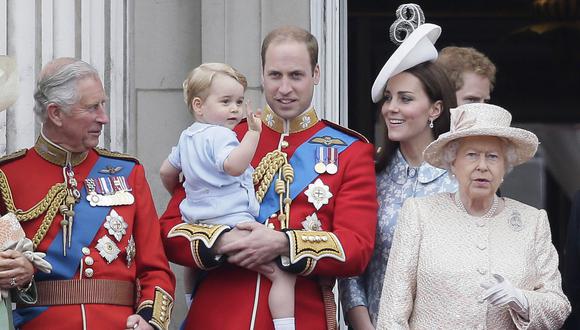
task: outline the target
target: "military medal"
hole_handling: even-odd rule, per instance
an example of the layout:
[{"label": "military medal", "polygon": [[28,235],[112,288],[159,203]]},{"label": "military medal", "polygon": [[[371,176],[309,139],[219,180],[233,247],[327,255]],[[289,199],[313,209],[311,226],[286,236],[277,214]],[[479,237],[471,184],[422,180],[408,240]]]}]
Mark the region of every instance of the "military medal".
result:
[{"label": "military medal", "polygon": [[333,195],[330,191],[328,186],[324,184],[319,177],[313,184],[309,184],[308,189],[304,192],[308,197],[308,202],[312,203],[318,211],[323,205],[328,204],[329,200]]},{"label": "military medal", "polygon": [[337,173],[338,169],[338,156],[337,158],[338,153],[336,148],[332,147],[328,147],[328,156],[329,162],[327,166],[326,167],[326,171],[327,173],[332,175]]},{"label": "military medal", "polygon": [[126,248],[126,255],[127,267],[130,268],[135,257],[136,253],[136,247],[133,235],[131,235]]},{"label": "military medal", "polygon": [[91,207],[97,206],[100,201],[100,197],[96,192],[96,187],[95,180],[91,178],[87,178],[86,180],[85,178],[85,187],[87,191],[87,195],[86,198],[89,202]]},{"label": "military medal", "polygon": [[128,228],[128,225],[120,215],[113,209],[107,217],[106,215],[106,220],[104,226],[108,231],[109,235],[114,236],[117,241],[120,242],[122,238],[126,233],[126,229]]},{"label": "military medal", "polygon": [[85,179],[85,184],[87,191],[87,199],[92,207],[99,206],[107,206],[130,205],[134,203],[134,197],[131,193],[132,189],[128,185],[125,177],[121,176],[110,176],[108,177],[89,178]]},{"label": "military medal", "polygon": [[325,158],[326,154],[324,149],[326,148],[322,147],[318,147],[316,151],[316,163],[314,167],[315,172],[319,174],[325,173],[327,169],[326,170]]},{"label": "military medal", "polygon": [[114,241],[113,241],[107,236],[102,236],[98,241],[96,248],[99,252],[99,253],[107,262],[109,264],[116,259],[121,251],[117,246]]}]

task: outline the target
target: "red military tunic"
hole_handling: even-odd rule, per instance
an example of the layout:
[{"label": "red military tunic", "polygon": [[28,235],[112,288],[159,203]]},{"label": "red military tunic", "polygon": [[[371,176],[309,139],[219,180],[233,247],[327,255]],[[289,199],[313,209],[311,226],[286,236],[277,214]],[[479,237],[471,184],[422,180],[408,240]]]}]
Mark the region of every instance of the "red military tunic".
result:
[{"label": "red military tunic", "polygon": [[[87,246],[74,246],[70,249],[83,249],[80,260],[71,260],[72,279],[85,283],[95,280],[120,280],[135,286],[135,291],[128,298],[124,296],[115,298],[133,299],[133,303],[123,305],[92,303],[48,306],[46,310],[20,325],[21,330],[41,329],[124,329],[128,316],[137,312],[158,329],[167,329],[173,301],[175,279],[169,267],[159,235],[159,225],[149,186],[145,178],[143,167],[134,160],[123,160],[135,165],[125,179],[135,201],[130,205],[112,205],[107,217],[121,218],[126,225],[112,231],[105,228],[106,218],[94,219],[97,232]],[[2,199],[1,210],[3,214],[13,208],[23,211],[29,210],[28,215],[16,212],[27,237],[37,243],[36,251],[46,252],[57,237],[62,237],[61,214],[57,211],[43,238],[38,243],[39,229],[51,208],[40,210],[41,214],[35,214],[34,209],[40,201],[47,201],[48,193],[55,184],[63,183],[63,171],[62,154],[66,152],[48,142],[41,136],[34,148],[8,157],[0,163]],[[77,181],[79,190],[83,189],[85,180],[98,160],[102,159],[105,164],[111,159],[129,157],[100,150],[90,150],[84,159],[73,159],[74,177]],[[109,253],[108,260],[102,255],[107,253],[99,242],[104,237],[103,242],[112,242],[120,251]],[[72,235],[80,235],[83,227],[80,215],[75,215],[76,223]],[[58,278],[61,269],[54,263],[52,275]],[[41,309],[46,307],[19,307],[18,311]],[[40,287],[41,281],[38,273],[35,280]],[[23,322],[16,315],[15,322]],[[67,296],[67,292],[62,292],[57,295]],[[57,253],[62,253],[62,248],[58,248]],[[72,254],[70,250],[64,260]],[[93,220],[89,215],[86,219]]]},{"label": "red military tunic", "polygon": [[[291,242],[290,256],[300,260],[285,269],[298,274],[295,290],[295,316],[297,329],[326,329],[337,318],[331,314],[336,313],[333,298],[328,295],[336,277],[353,276],[363,272],[373,252],[377,212],[377,207],[373,158],[373,147],[358,134],[328,122],[319,121],[314,110],[310,109],[289,123],[291,134],[285,138],[281,150],[291,159],[298,147],[306,143],[323,143],[317,133],[330,126],[353,137],[355,141],[338,155],[338,170],[336,174],[322,174],[317,177],[332,195],[318,210],[305,192],[312,189],[308,186],[301,190],[291,203],[290,221],[286,232]],[[254,272],[225,263],[219,267],[208,248],[227,229],[222,226],[205,227],[183,223],[179,211],[179,204],[186,194],[181,189],[176,191],[160,221],[167,255],[172,262],[195,268],[211,269],[197,290],[187,318],[186,329],[249,329],[252,323],[255,329],[274,329],[268,305],[269,279]],[[255,169],[267,153],[277,149],[280,143],[283,120],[266,107],[262,115],[263,129],[252,165]],[[303,222],[315,213],[320,225],[319,231],[306,231]],[[235,129],[240,140],[247,129],[247,123],[242,123]],[[295,169],[295,178],[314,170],[313,166],[301,170]],[[281,223],[275,216],[268,221],[279,231]],[[324,293],[331,304],[325,307],[321,283],[325,283]],[[331,137],[325,139],[331,144],[342,142]],[[256,287],[259,291],[256,300]],[[329,312],[331,320],[326,319]]]}]

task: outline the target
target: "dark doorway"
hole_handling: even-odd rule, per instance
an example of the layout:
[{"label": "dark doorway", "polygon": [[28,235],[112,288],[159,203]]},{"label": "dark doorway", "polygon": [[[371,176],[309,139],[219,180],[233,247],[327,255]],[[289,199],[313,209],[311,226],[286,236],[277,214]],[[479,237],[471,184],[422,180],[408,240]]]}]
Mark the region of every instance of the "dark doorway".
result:
[{"label": "dark doorway", "polygon": [[[580,123],[580,111],[578,103],[580,92],[580,4],[574,0],[564,1],[541,1],[545,6],[539,5],[540,1],[528,0],[443,1],[418,2],[425,14],[426,22],[441,25],[443,32],[436,45],[438,49],[451,45],[474,47],[489,56],[498,68],[496,87],[492,96],[492,103],[498,104],[510,110],[516,123],[540,122],[545,123]],[[359,130],[373,140],[372,121],[376,110],[370,99],[370,88],[377,74],[389,56],[397,48],[389,41],[388,30],[395,17],[395,11],[402,1],[348,1],[349,89],[349,122],[351,127]]]}]

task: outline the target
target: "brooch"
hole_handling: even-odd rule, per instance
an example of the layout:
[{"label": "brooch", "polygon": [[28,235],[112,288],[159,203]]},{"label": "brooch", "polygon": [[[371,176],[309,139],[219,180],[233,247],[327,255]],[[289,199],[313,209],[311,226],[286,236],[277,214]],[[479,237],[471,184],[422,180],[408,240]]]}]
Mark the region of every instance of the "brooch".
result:
[{"label": "brooch", "polygon": [[523,228],[523,221],[522,221],[520,213],[518,211],[514,211],[508,220],[508,223],[510,227],[513,231],[518,232],[522,230]]}]

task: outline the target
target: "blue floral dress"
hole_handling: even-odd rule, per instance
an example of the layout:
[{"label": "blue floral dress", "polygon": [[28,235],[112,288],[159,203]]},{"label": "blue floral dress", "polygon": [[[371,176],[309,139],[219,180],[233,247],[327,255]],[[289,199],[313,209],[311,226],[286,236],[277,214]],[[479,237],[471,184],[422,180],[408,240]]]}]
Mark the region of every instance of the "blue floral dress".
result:
[{"label": "blue floral dress", "polygon": [[395,228],[400,210],[404,201],[410,197],[417,197],[430,195],[442,192],[456,192],[457,184],[454,178],[447,174],[447,170],[434,167],[424,162],[420,167],[410,167],[398,149],[389,166],[383,171],[377,175],[377,192],[379,205],[375,247],[372,257],[363,275],[339,280],[339,288],[343,312],[357,306],[367,306],[372,322],[376,324],[383,281]]}]

